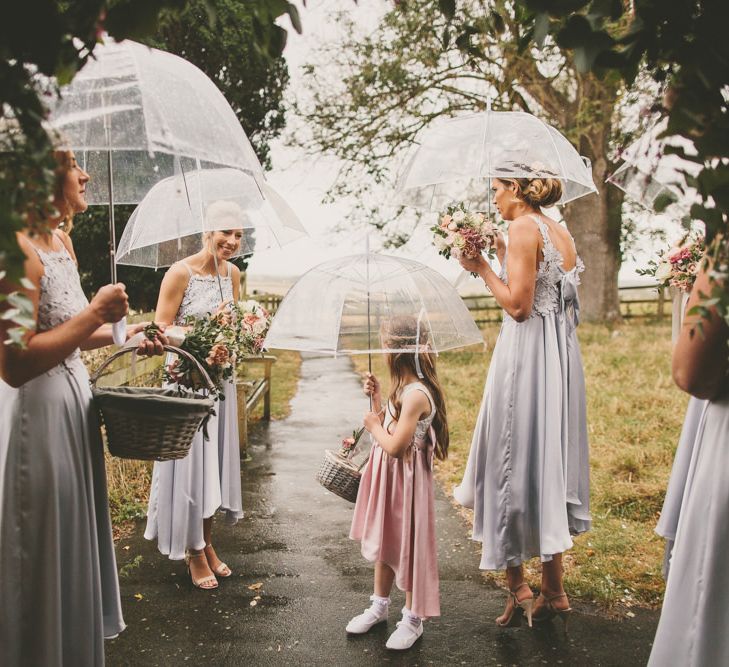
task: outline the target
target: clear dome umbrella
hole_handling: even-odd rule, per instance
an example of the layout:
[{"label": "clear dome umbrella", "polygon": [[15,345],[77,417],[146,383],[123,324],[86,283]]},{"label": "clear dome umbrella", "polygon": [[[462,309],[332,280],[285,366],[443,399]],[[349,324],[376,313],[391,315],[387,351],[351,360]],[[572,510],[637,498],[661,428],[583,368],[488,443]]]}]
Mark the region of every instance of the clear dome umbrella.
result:
[{"label": "clear dome umbrella", "polygon": [[248,173],[232,168],[198,169],[166,178],[152,187],[133,212],[123,232],[117,252],[117,260],[119,264],[156,268],[167,267],[202,248],[204,232],[227,229],[242,229],[244,234],[238,256],[249,255],[258,250],[282,246],[306,235],[306,230],[294,212],[280,195],[266,181],[258,181]]},{"label": "clear dome umbrella", "polygon": [[396,203],[424,210],[439,210],[456,201],[463,201],[480,210],[490,210],[490,194],[489,179],[494,178],[558,178],[563,184],[563,194],[559,203],[564,204],[577,198],[597,192],[592,176],[589,160],[580,156],[570,142],[554,128],[532,115],[524,112],[503,112],[489,110],[484,112],[459,116],[435,124],[425,130],[408,157],[396,183],[394,199]]},{"label": "clear dome umbrella", "polygon": [[[420,262],[387,255],[365,252],[328,261],[317,266],[299,278],[284,298],[273,320],[265,342],[265,347],[340,355],[404,352],[440,352],[483,342],[483,337],[460,296],[444,277]],[[379,335],[394,317],[416,317],[422,334],[417,345],[385,345]]]},{"label": "clear dome umbrella", "polygon": [[119,43],[107,37],[105,42],[96,48],[92,57],[52,105],[50,124],[63,135],[66,146],[76,151],[78,160],[94,177],[87,187],[87,199],[90,204],[110,204],[110,222],[112,279],[116,280],[113,204],[138,204],[156,183],[166,178],[180,177],[187,172],[214,167],[226,167],[241,170],[260,182],[264,181],[263,170],[233,110],[215,85],[201,70],[182,58],[127,40]]},{"label": "clear dome umbrella", "polygon": [[605,180],[624,191],[627,197],[649,210],[664,209],[669,205],[674,206],[674,211],[683,214],[698,197],[696,190],[685,186],[685,174],[696,176],[701,169],[701,164],[671,152],[675,148],[690,157],[696,154],[695,149],[690,141],[680,136],[660,137],[666,129],[666,121],[657,124],[622,152],[623,164]]}]

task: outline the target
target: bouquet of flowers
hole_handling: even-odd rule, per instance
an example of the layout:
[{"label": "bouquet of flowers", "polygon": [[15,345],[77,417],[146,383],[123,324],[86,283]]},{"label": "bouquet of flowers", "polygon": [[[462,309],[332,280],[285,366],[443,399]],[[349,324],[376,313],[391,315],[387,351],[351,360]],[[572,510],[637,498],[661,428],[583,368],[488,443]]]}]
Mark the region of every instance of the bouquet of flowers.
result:
[{"label": "bouquet of flowers", "polygon": [[238,342],[241,350],[249,354],[260,354],[263,350],[263,343],[272,319],[267,310],[254,300],[246,300],[238,303],[235,308],[238,331]]},{"label": "bouquet of flowers", "polygon": [[[203,367],[210,377],[220,398],[222,398],[223,383],[233,376],[236,360],[241,351],[235,316],[231,319],[225,317],[223,313],[216,313],[205,317],[188,317],[184,322],[188,328],[178,346],[193,356]],[[190,361],[182,357],[178,357],[164,369],[164,380],[195,390],[204,386],[197,370]]]},{"label": "bouquet of flowers", "polygon": [[485,250],[490,257],[494,256],[497,227],[482,213],[468,211],[462,202],[448,207],[440,214],[438,223],[431,228],[434,234],[434,245],[439,250],[439,254],[448,259],[454,256],[457,260],[462,256],[468,258],[475,258]]},{"label": "bouquet of flowers", "polygon": [[349,458],[364,432],[366,428],[362,427],[359,429],[354,429],[351,436],[343,439],[338,453],[343,458]]},{"label": "bouquet of flowers", "polygon": [[687,236],[668,250],[660,253],[658,261],[652,260],[648,263],[648,268],[637,271],[641,275],[647,275],[655,278],[661,287],[674,287],[684,292],[689,292],[694,284],[705,249],[704,236],[687,237]]}]

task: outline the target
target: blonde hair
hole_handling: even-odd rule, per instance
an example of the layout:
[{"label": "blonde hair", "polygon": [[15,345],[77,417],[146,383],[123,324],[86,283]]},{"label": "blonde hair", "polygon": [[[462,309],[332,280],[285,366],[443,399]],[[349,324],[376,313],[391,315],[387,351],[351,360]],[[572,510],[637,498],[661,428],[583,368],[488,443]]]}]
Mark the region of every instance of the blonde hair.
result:
[{"label": "blonde hair", "polygon": [[66,234],[70,234],[73,228],[73,219],[74,215],[67,203],[65,197],[65,180],[67,175],[71,169],[71,152],[67,150],[54,150],[53,155],[57,165],[54,171],[55,178],[54,189],[54,200],[57,202],[64,202],[65,207],[65,211],[60,211],[63,217],[60,226]]},{"label": "blonde hair", "polygon": [[563,192],[562,184],[560,180],[553,178],[515,178],[513,179],[498,179],[505,183],[513,185],[515,197],[535,209],[551,206],[555,204],[561,199]]},{"label": "blonde hair", "polygon": [[[429,331],[426,323],[420,322],[420,338],[416,341],[418,325],[417,318],[412,316],[399,316],[391,319],[383,327],[382,336],[385,347],[396,349],[416,349],[416,343],[427,351],[418,351],[418,360],[423,377],[422,381],[430,391],[435,409],[435,413],[432,424],[436,435],[435,450],[436,457],[442,460],[447,458],[449,437],[445,399],[436,371],[435,355],[427,350]],[[395,421],[399,420],[402,408],[402,401],[400,395],[406,375],[418,375],[413,351],[387,353],[387,364],[390,372],[391,386],[389,398],[395,410],[393,417]]]},{"label": "blonde hair", "polygon": [[[242,229],[244,226],[246,215],[240,205],[233,201],[217,200],[209,205],[205,212],[204,228],[207,232],[218,231],[222,229]],[[219,223],[230,218],[233,223],[226,227],[221,227]]]}]

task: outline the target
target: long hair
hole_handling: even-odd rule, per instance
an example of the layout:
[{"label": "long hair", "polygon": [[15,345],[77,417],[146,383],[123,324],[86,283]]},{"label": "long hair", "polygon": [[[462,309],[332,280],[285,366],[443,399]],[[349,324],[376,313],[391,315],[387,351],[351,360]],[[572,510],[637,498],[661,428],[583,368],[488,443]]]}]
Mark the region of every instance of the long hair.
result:
[{"label": "long hair", "polygon": [[61,225],[62,229],[69,235],[73,227],[73,214],[65,199],[65,182],[66,176],[71,168],[71,155],[70,151],[64,150],[54,150],[53,155],[57,165],[54,171],[55,180],[54,187],[54,201],[64,203],[64,210],[60,211],[63,218]]},{"label": "long hair", "polygon": [[[396,421],[400,418],[402,407],[400,395],[406,375],[417,375],[415,356],[417,329],[417,318],[410,316],[398,316],[389,320],[385,326],[382,334],[385,347],[396,349],[406,348],[413,351],[392,352],[386,355],[391,381],[391,385],[389,398],[395,410],[393,417]],[[432,424],[436,435],[435,454],[437,458],[443,460],[447,458],[449,440],[446,407],[443,391],[437,377],[435,355],[427,349],[429,331],[425,323],[421,322],[419,342],[421,349],[418,353],[418,360],[423,377],[422,381],[430,391],[435,406],[435,414]]]}]

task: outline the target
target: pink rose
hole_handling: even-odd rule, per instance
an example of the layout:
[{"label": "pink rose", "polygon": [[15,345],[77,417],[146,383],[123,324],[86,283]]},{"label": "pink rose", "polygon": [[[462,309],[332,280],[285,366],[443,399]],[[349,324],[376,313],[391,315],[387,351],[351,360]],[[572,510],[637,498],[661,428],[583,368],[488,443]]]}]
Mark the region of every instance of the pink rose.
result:
[{"label": "pink rose", "polygon": [[210,366],[223,366],[230,362],[230,353],[228,349],[224,344],[217,343],[211,348],[205,362]]}]

